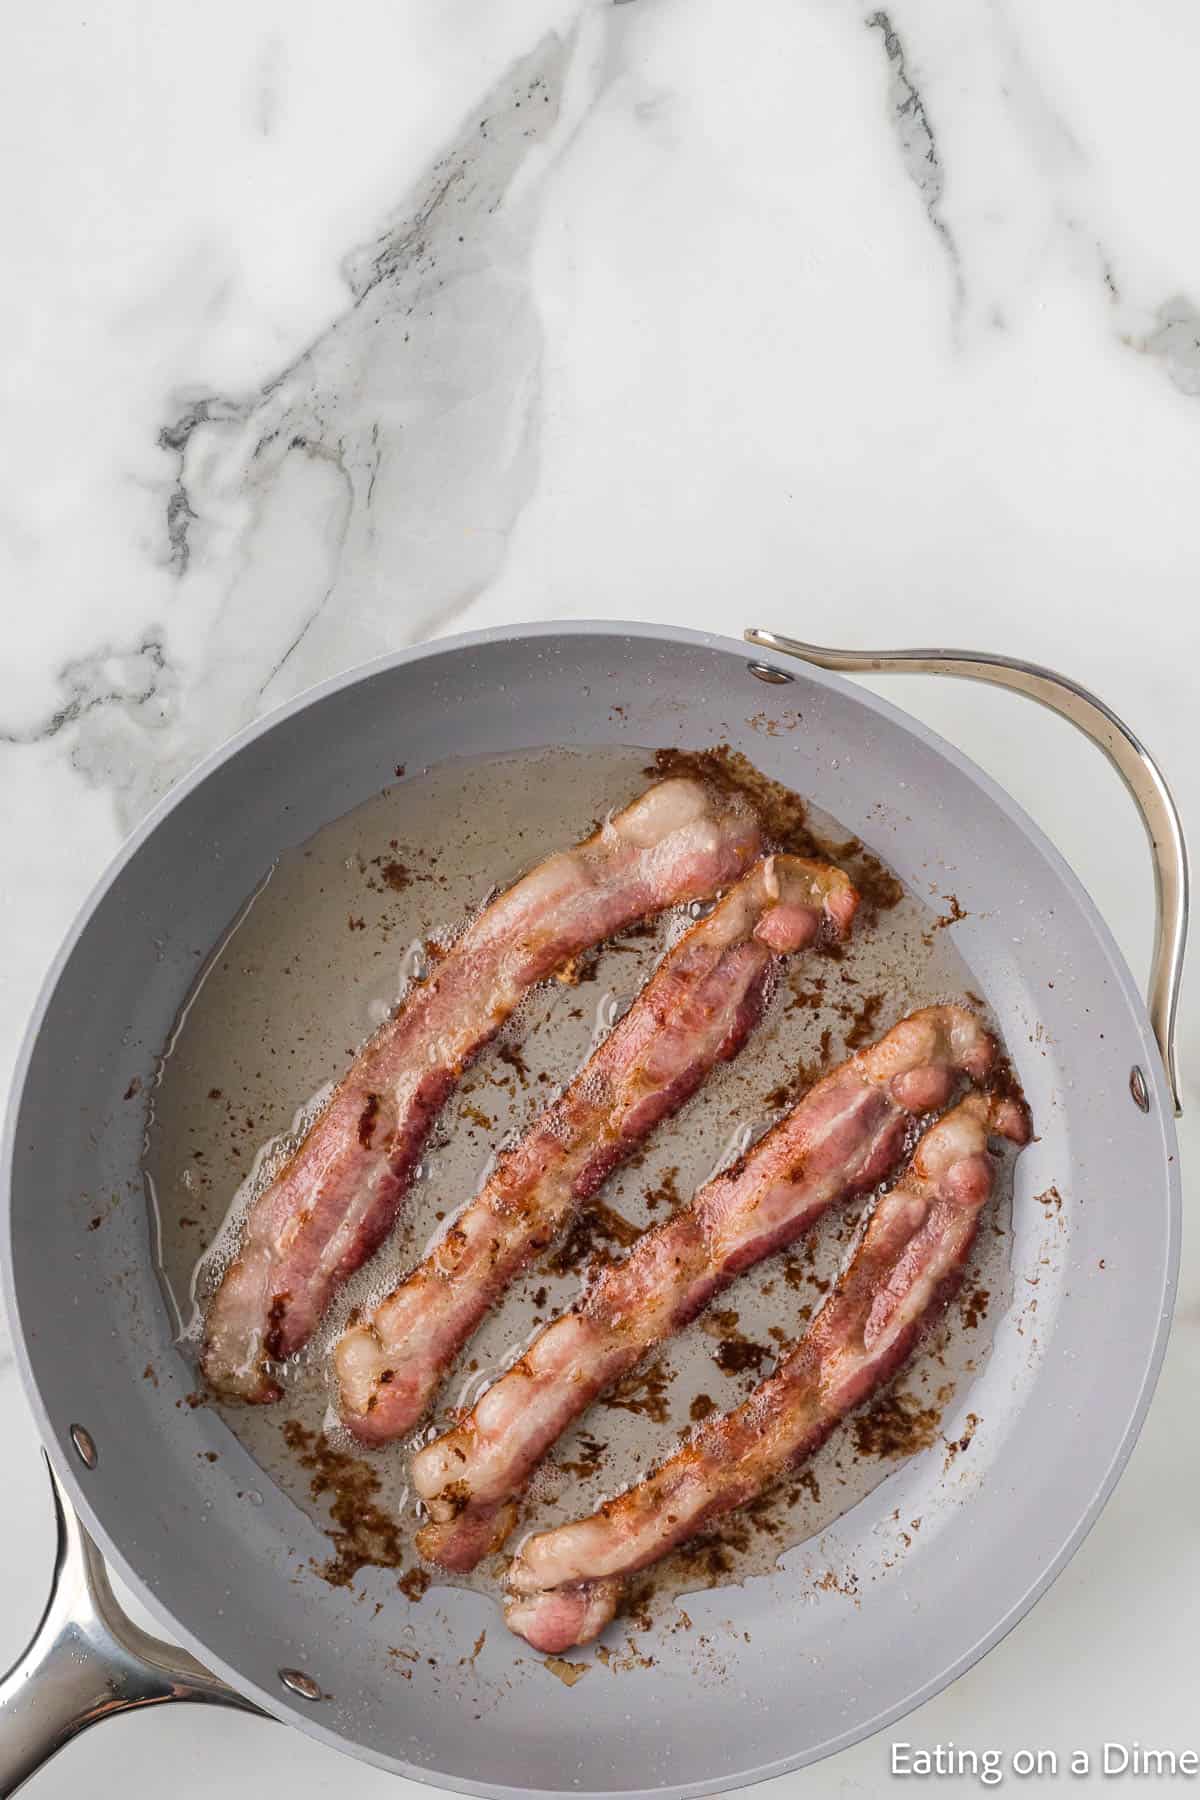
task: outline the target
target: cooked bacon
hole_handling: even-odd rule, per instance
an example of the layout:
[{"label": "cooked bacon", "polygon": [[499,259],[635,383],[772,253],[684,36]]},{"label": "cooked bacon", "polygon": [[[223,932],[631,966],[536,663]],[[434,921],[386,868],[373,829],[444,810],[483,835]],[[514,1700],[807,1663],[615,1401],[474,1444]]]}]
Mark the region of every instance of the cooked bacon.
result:
[{"label": "cooked bacon", "polygon": [[497,1165],[478,1196],[458,1214],[420,1265],[368,1317],[343,1336],[335,1353],[342,1419],[360,1441],[379,1444],[409,1431],[419,1421],[450,1363],[506,1286],[560,1234],[574,1212],[662,1121],[678,1110],[719,1062],[737,1054],[760,1015],[777,957],[810,944],[822,934],[841,939],[849,928],[858,898],[846,874],[828,864],[780,855],[761,862],[670,950],[635,1002],[563,1093]]},{"label": "cooked bacon", "polygon": [[512,1503],[547,1450],[577,1416],[660,1340],[679,1330],[742,1271],[801,1237],[830,1205],[869,1191],[901,1162],[915,1114],[946,1104],[960,1071],[981,1078],[991,1067],[995,1046],[974,1015],[959,1006],[939,1006],[916,1012],[814,1086],[741,1163],[706,1184],[687,1207],[641,1238],[622,1262],[598,1270],[580,1305],[548,1326],[514,1365],[483,1395],[465,1421],[415,1456],[412,1477],[434,1520],[417,1537],[422,1554],[448,1568],[463,1571],[502,1541],[516,1519]]},{"label": "cooked bacon", "polygon": [[1023,1108],[1012,1100],[972,1093],[923,1136],[904,1181],[880,1198],[857,1252],[812,1325],[775,1371],[738,1409],[705,1422],[680,1450],[651,1475],[586,1518],[529,1538],[510,1565],[507,1581],[514,1598],[505,1614],[511,1628],[542,1652],[556,1653],[596,1637],[617,1609],[624,1577],[655,1562],[720,1516],[744,1505],[817,1448],[843,1417],[898,1371],[951,1293],[972,1247],[982,1209],[991,1195],[996,1164],[988,1152],[989,1133],[1027,1142],[1028,1124]]},{"label": "cooked bacon", "polygon": [[659,782],[579,845],[544,861],[484,909],[398,1012],[368,1042],[289,1162],[250,1209],[240,1250],[209,1308],[203,1363],[209,1383],[222,1394],[260,1403],[278,1398],[281,1391],[265,1364],[294,1354],[305,1344],[339,1286],[373,1253],[391,1229],[435,1117],[468,1061],[492,1038],[530,989],[590,947],[641,918],[677,904],[709,896],[742,873],[760,851],[760,828],[748,808],[688,778]]}]

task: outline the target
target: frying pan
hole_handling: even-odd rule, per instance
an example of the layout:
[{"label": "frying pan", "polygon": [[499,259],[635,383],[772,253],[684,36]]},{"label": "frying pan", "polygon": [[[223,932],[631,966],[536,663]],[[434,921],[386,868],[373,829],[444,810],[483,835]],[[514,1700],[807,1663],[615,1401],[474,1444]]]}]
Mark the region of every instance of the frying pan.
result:
[{"label": "frying pan", "polygon": [[[1177,814],[1153,760],[1105,706],[1065,679],[1006,659],[943,651],[851,656],[752,631],[751,644],[654,626],[571,623],[482,632],[408,651],[328,683],[244,732],[179,784],[127,844],[84,908],[45,984],[23,1047],[6,1125],[7,1291],[23,1375],[52,1466],[60,1533],[54,1591],[32,1646],[0,1688],[0,1792],[9,1793],[79,1730],[124,1709],[177,1700],[255,1709],[406,1777],[481,1794],[711,1792],[812,1763],[896,1719],[969,1667],[1017,1621],[1066,1564],[1111,1492],[1142,1423],[1164,1352],[1176,1280],[1181,1217],[1171,1036],[1186,920],[1186,862]],[[639,1641],[653,1666],[603,1671],[569,1687],[501,1629],[491,1603],[470,1591],[434,1590],[411,1613],[420,1657],[401,1681],[386,1648],[397,1632],[393,1578],[370,1571],[382,1612],[295,1570],[328,1552],[320,1530],[267,1481],[212,1411],[185,1403],[195,1375],[175,1349],[139,1199],[143,1122],[122,1098],[133,1062],[147,1078],[198,965],[274,858],[392,780],[394,767],[545,745],[610,745],[617,736],[634,745],[728,743],[841,819],[919,890],[933,869],[966,911],[955,938],[1001,1023],[1040,1134],[1018,1163],[1012,1252],[1016,1293],[1037,1279],[1037,1303],[1000,1320],[991,1354],[963,1401],[980,1419],[963,1474],[947,1474],[936,1451],[913,1458],[774,1574],[687,1600],[693,1633],[657,1630]],[[931,732],[833,670],[940,672],[1002,683],[1066,714],[1105,750],[1139,801],[1151,840],[1160,910],[1149,1014],[1097,910],[1052,846],[994,782]],[[105,1565],[119,1572],[184,1650],[150,1638],[119,1612]],[[101,1234],[86,1232],[95,1194],[124,1196]],[[792,732],[761,733],[774,708],[799,719]],[[923,1527],[900,1552],[893,1511]],[[1036,1197],[1055,1187],[1063,1204],[1052,1225]],[[488,1626],[480,1655],[459,1661]]]}]

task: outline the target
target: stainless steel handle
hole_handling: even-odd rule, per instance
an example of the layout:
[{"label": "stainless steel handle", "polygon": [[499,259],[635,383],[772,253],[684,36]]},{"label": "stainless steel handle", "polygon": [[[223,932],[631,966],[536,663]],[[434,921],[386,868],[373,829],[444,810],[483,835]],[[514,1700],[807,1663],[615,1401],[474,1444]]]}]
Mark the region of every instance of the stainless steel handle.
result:
[{"label": "stainless steel handle", "polygon": [[75,1736],[101,1720],[127,1710],[174,1701],[193,1701],[259,1711],[184,1651],[152,1637],[128,1618],[113,1595],[103,1559],[49,1470],[58,1530],[53,1580],[47,1607],[27,1651],[0,1682],[0,1798],[10,1796]]},{"label": "stainless steel handle", "polygon": [[744,631],[745,640],[760,649],[798,658],[830,671],[854,673],[917,673],[954,676],[1007,688],[1029,697],[1072,723],[1104,752],[1135,800],[1148,836],[1153,863],[1156,895],[1156,924],[1147,1002],[1151,1026],[1157,1039],[1177,1115],[1183,1110],[1175,1053],[1175,1026],[1188,923],[1190,870],[1179,812],[1159,765],[1138,738],[1097,696],[1063,675],[1034,664],[1003,656],[953,649],[920,649],[897,651],[856,651],[818,646],[753,627]]}]

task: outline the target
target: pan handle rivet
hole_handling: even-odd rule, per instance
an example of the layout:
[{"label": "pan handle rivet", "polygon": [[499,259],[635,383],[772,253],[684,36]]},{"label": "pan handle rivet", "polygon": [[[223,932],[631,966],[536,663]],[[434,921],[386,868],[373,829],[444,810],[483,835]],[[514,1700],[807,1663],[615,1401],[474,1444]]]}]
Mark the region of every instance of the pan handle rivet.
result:
[{"label": "pan handle rivet", "polygon": [[69,1434],[74,1447],[83,1464],[90,1470],[95,1469],[98,1462],[98,1453],[94,1439],[84,1426],[77,1424],[72,1424],[69,1429]]},{"label": "pan handle rivet", "polygon": [[791,683],[795,678],[791,673],[772,665],[759,661],[751,661],[746,664],[749,672],[760,680],[769,684],[780,685]]},{"label": "pan handle rivet", "polygon": [[282,1684],[295,1694],[309,1701],[316,1702],[324,1698],[321,1687],[310,1675],[298,1669],[283,1667],[278,1672]]},{"label": "pan handle rivet", "polygon": [[1144,1074],[1140,1066],[1134,1065],[1131,1070],[1129,1080],[1130,1092],[1135,1103],[1143,1113],[1148,1113],[1150,1109],[1150,1098],[1148,1088]]}]

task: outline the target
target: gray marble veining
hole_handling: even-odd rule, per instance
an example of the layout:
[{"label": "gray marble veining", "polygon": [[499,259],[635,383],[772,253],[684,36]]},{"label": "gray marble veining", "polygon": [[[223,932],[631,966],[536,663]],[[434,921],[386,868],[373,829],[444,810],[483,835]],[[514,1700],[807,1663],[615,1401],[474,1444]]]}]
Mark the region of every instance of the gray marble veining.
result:
[{"label": "gray marble veining", "polygon": [[528,279],[539,187],[574,122],[564,125],[563,99],[578,35],[551,35],[509,69],[371,242],[349,254],[342,267],[351,303],[303,354],[249,395],[202,394],[189,399],[161,429],[158,441],[176,467],[163,505],[163,560],[176,588],[136,645],[109,645],[70,661],[58,676],[63,699],[47,719],[4,735],[9,742],[36,742],[72,726],[70,761],[92,784],[110,787],[127,828],[196,757],[261,711],[337,669],[443,628],[494,578],[536,474],[542,333]]},{"label": "gray marble veining", "polygon": [[939,237],[953,271],[955,314],[960,312],[966,297],[958,246],[942,211],[945,177],[937,140],[920,90],[915,83],[904,44],[888,11],[876,10],[865,20],[868,28],[879,33],[891,71],[889,100],[894,130],[906,170],[919,190],[928,221]]}]

